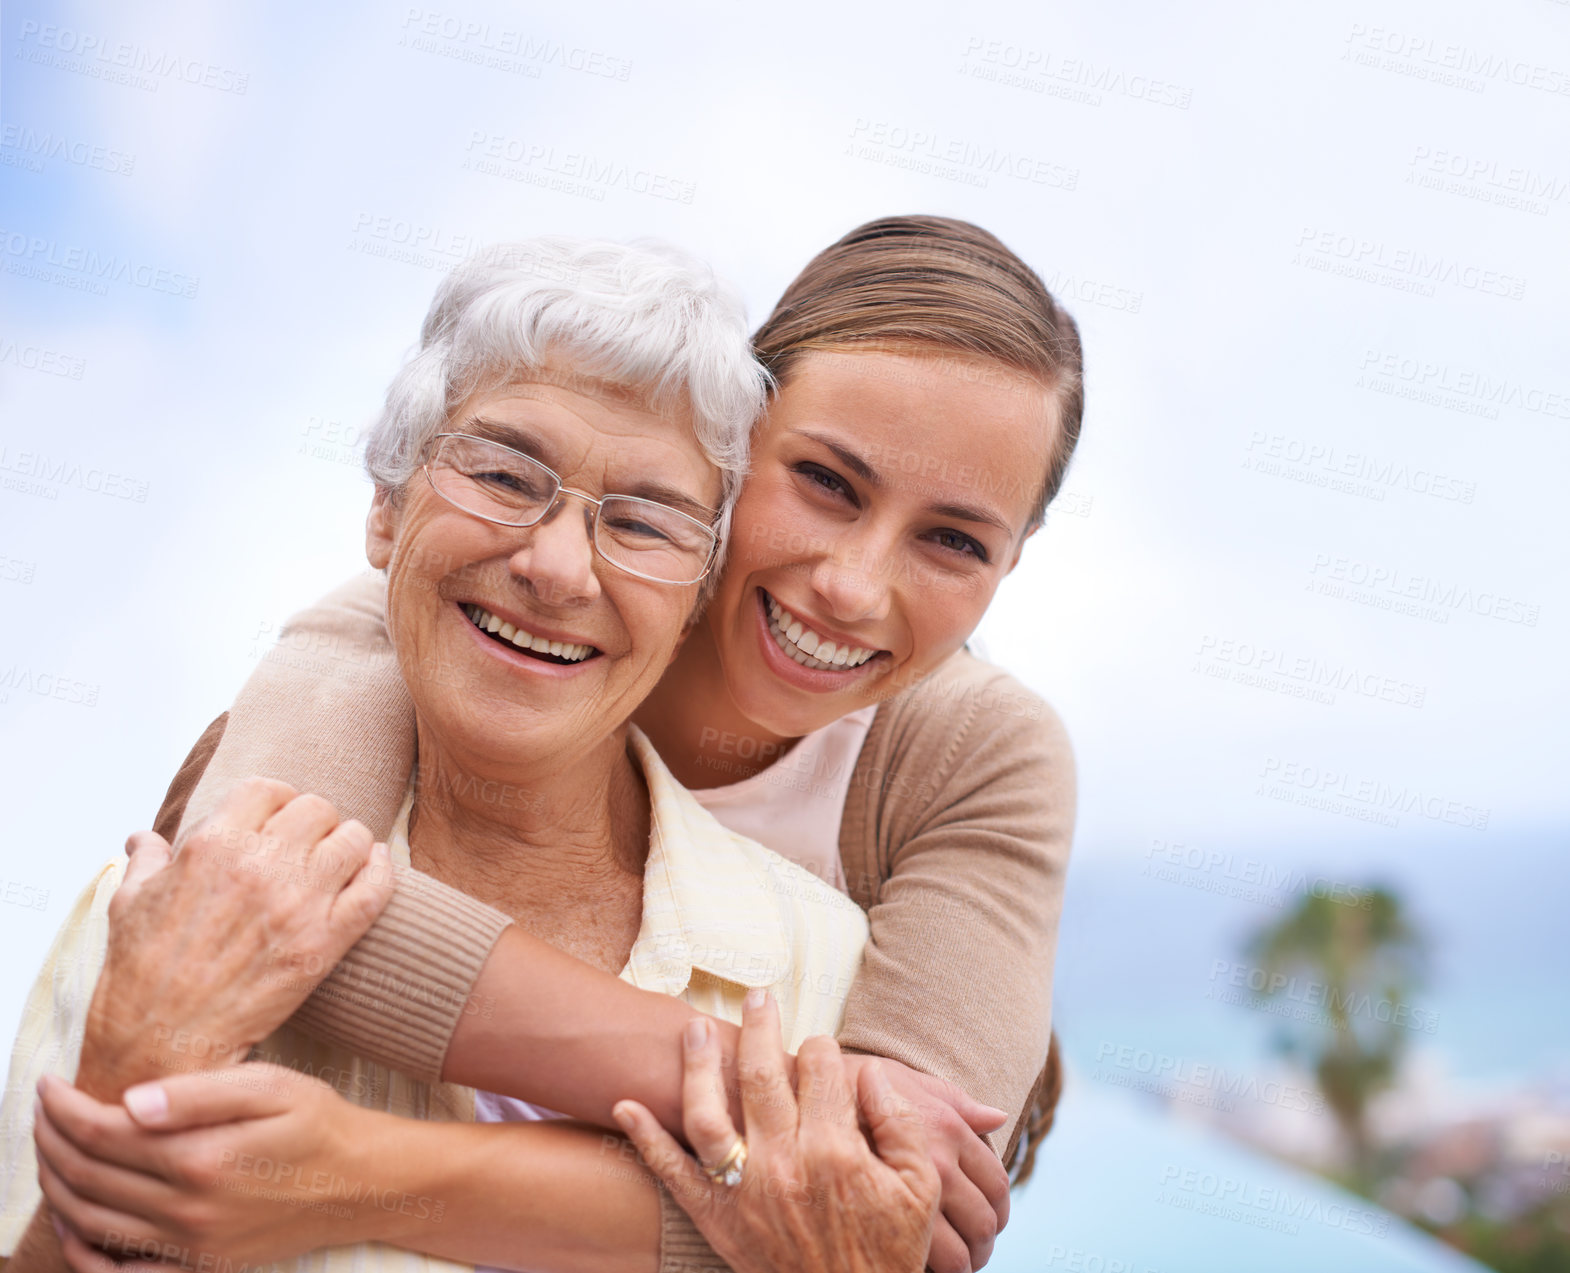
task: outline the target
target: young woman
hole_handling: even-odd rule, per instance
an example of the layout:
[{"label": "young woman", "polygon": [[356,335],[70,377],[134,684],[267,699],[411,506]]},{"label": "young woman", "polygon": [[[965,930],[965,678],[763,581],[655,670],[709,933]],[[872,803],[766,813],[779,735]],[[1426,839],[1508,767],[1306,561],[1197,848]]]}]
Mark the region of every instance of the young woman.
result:
[{"label": "young woman", "polygon": [[[636,719],[673,773],[723,822],[838,884],[868,911],[872,936],[846,1005],[840,1044],[942,1079],[1011,1116],[993,1143],[1009,1162],[1029,1135],[1049,1043],[1052,958],[1073,817],[1073,757],[1054,713],[1012,678],[962,649],[1059,487],[1079,432],[1083,401],[1078,330],[1033,272],[993,236],[965,222],[904,216],[863,225],[813,259],[754,338],[755,353],[776,380],[707,609]],[[401,889],[378,923],[294,1022],[420,1072],[603,1120],[617,1098],[651,1091],[644,1060],[661,1028],[617,1015],[613,977],[603,994],[578,993],[544,1026],[524,1008],[532,958],[514,929],[443,980],[409,955],[400,931],[440,942],[444,914],[456,948],[473,911],[427,883]],[[262,772],[323,795],[382,835],[394,820],[414,757],[410,710],[381,625],[378,581],[349,587],[300,618],[182,772],[158,826],[191,825],[239,778]],[[948,1229],[933,1240],[933,1267],[980,1265],[1007,1210],[973,1183],[980,1173],[957,1138],[939,1163]],[[670,1268],[691,1257],[697,1239],[668,1215],[661,1257]],[[292,649],[323,651],[335,672],[314,677],[293,666]],[[666,1072],[664,1104],[679,1104],[679,1082]]]}]

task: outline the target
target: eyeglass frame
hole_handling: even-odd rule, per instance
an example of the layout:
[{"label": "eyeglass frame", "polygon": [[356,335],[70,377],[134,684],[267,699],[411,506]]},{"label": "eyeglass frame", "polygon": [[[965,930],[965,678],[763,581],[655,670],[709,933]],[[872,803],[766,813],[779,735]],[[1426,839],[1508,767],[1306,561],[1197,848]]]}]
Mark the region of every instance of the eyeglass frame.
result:
[{"label": "eyeglass frame", "polygon": [[[638,496],[612,493],[599,497],[566,486],[558,474],[540,460],[506,444],[477,435],[457,432],[444,432],[433,436],[431,458],[422,463],[421,468],[434,492],[448,504],[466,514],[489,523],[516,529],[530,528],[540,524],[552,513],[562,495],[571,495],[596,506],[590,539],[595,553],[609,564],[626,573],[648,581],[679,587],[691,586],[702,581],[711,571],[720,545],[720,536],[713,522],[707,524],[672,505]],[[505,521],[479,513],[456,502],[438,486],[431,472],[431,465],[444,439],[456,438],[480,442],[519,457],[548,475],[557,488],[535,520],[522,523]],[[709,533],[711,542],[702,572],[695,579],[679,582],[655,577],[618,562],[606,554],[599,544],[600,517],[604,502],[613,499],[629,500],[659,508],[683,518]],[[716,523],[723,514],[716,512],[714,516]]]}]

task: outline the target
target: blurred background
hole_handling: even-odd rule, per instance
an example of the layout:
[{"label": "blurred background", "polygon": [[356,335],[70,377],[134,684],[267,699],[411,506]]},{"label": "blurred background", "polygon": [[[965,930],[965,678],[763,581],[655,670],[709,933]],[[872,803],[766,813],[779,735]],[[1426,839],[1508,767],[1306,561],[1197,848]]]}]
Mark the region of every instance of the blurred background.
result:
[{"label": "blurred background", "polygon": [[1480,6],[1334,0],[1311,6],[1069,4],[556,6],[439,0],[434,4],[7,4],[0,18],[0,398],[0,1033],[11,1037],[36,968],[84,880],[154,813],[179,760],[295,610],[359,568],[367,484],[356,446],[443,273],[480,243],[550,232],[664,236],[706,256],[743,291],[756,321],[810,256],[861,220],[926,211],[976,220],[1030,261],[1082,325],[1089,394],[1084,436],[1064,491],[983,625],[980,645],[1058,707],[1077,744],[1081,809],[1056,973],[1056,1022],[1069,1064],[1062,1112],[991,1267],[1083,1271],[1570,1268],[1570,845],[1565,473],[1570,463],[1570,4],[1555,0]]}]

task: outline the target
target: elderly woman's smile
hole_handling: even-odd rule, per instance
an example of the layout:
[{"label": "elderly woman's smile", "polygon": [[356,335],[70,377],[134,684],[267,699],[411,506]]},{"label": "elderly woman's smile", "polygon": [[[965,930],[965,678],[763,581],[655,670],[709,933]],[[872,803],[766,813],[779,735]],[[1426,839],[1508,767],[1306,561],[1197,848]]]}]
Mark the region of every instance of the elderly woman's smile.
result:
[{"label": "elderly woman's smile", "polygon": [[546,632],[542,624],[506,613],[496,613],[480,605],[463,602],[460,607],[478,631],[491,637],[507,651],[523,651],[534,660],[557,666],[574,667],[602,652],[588,642],[578,642],[572,634]]},{"label": "elderly woman's smile", "polygon": [[703,452],[687,409],[656,409],[616,386],[555,373],[548,366],[528,382],[475,394],[458,405],[428,450],[423,472],[397,493],[379,491],[366,526],[370,563],[388,570],[388,623],[422,723],[472,757],[514,767],[522,759],[578,757],[613,738],[663,673],[688,627],[716,543],[711,523],[722,496],[720,472]]}]

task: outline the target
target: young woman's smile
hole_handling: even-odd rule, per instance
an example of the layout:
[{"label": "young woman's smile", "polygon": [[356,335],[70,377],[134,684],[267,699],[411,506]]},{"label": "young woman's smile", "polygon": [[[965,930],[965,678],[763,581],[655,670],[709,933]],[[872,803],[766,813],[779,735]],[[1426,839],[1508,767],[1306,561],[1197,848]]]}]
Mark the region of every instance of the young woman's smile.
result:
[{"label": "young woman's smile", "polygon": [[[793,369],[755,435],[752,469],[735,511],[724,573],[703,620],[639,719],[656,739],[673,715],[702,714],[703,724],[778,743],[810,733],[927,675],[965,643],[1024,545],[1056,426],[1052,393],[1036,379],[994,361],[935,351],[821,351],[811,352]],[[715,702],[667,693],[669,686],[702,682],[679,674],[685,661],[721,667],[725,694]],[[698,770],[677,770],[684,779],[701,783]]]},{"label": "young woman's smile", "polygon": [[835,633],[809,615],[785,607],[761,587],[756,590],[757,633],[765,664],[785,682],[812,693],[839,692],[849,688],[852,681],[879,674],[871,662],[887,652],[856,643],[851,637]]}]

